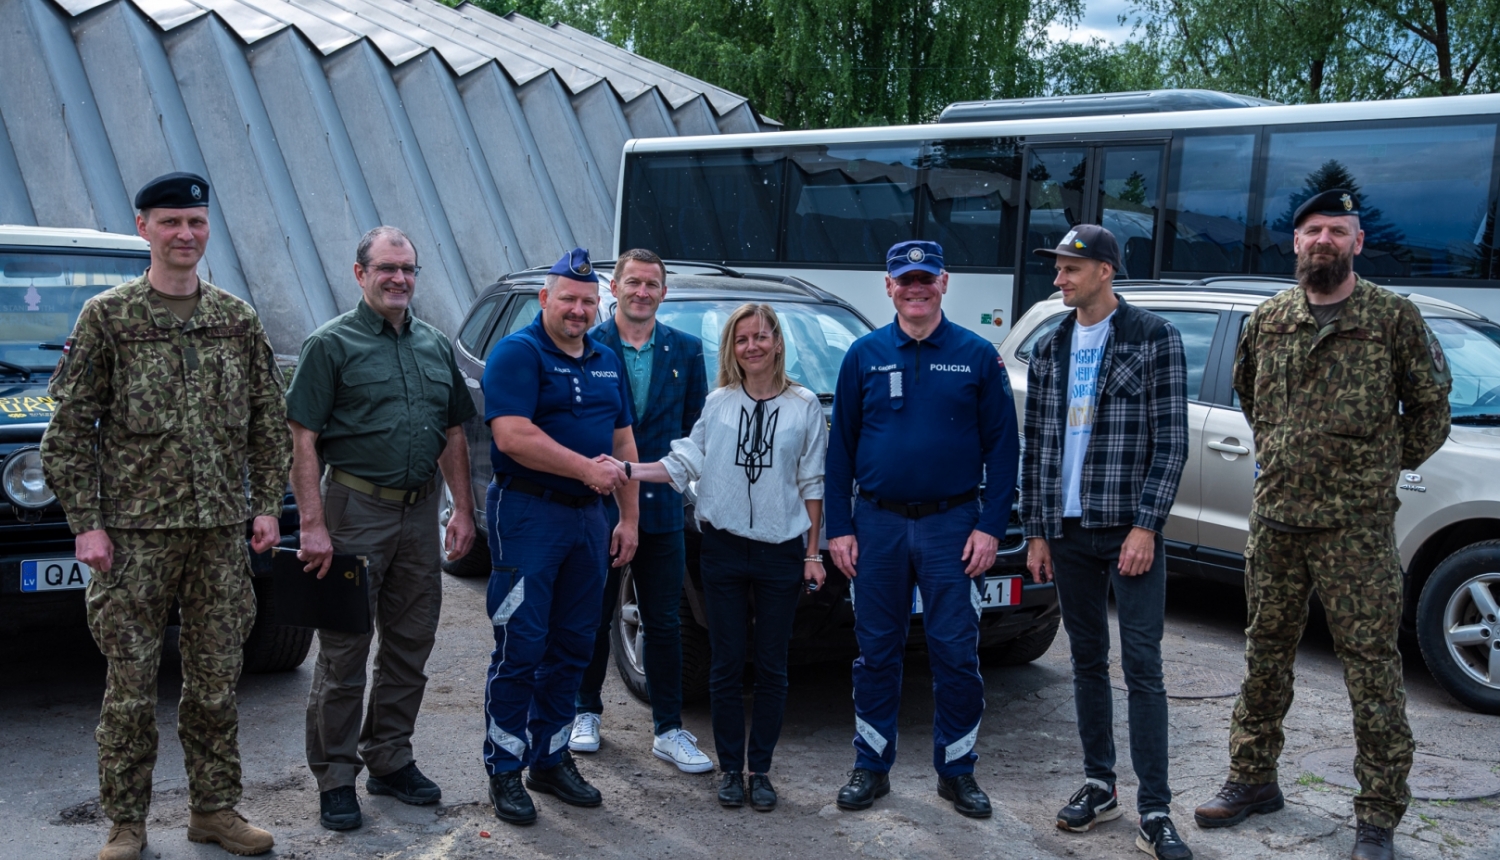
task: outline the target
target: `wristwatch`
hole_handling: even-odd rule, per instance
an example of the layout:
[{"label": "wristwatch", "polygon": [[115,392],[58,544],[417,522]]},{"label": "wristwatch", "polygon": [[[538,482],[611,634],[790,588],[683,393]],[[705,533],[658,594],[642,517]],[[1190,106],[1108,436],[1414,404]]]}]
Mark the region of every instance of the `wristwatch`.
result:
[{"label": "wristwatch", "polygon": [[623,462],[625,476],[629,479],[631,478],[632,466],[631,462],[627,461]]}]

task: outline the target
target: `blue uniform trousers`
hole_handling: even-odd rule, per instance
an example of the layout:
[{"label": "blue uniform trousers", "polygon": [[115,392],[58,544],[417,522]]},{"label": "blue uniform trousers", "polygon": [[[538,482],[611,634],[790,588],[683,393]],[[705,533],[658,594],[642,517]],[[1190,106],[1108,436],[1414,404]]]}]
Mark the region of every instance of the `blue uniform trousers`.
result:
[{"label": "blue uniform trousers", "polygon": [[911,613],[913,582],[920,590],[935,698],[934,767],[944,778],[972,772],[977,758],[973,751],[985,702],[977,652],[981,593],[977,582],[966,575],[961,558],[965,544],[978,521],[979,504],[976,500],[917,520],[882,509],[861,497],[855,507],[854,524],[859,553],[857,576],[851,583],[860,656],[853,663],[856,721],[856,768],[887,773],[895,761],[904,654]]},{"label": "blue uniform trousers", "polygon": [[496,637],[485,688],[486,734],[483,757],[488,774],[518,770],[528,765],[542,770],[560,763],[575,715],[574,705],[584,669],[590,658],[599,616],[608,560],[609,530],[602,502],[575,509],[531,495],[503,491],[493,481],[488,488],[486,510],[492,565],[486,603]]}]

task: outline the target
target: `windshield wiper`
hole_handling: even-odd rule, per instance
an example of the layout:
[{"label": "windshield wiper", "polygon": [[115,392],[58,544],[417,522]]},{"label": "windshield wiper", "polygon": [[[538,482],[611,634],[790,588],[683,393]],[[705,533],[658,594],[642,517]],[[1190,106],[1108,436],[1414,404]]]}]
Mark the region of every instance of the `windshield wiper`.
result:
[{"label": "windshield wiper", "polygon": [[20,373],[24,382],[30,382],[32,373],[34,372],[32,368],[2,360],[0,360],[0,368]]},{"label": "windshield wiper", "polygon": [[817,395],[821,404],[826,405],[832,404],[834,400],[834,395],[831,393],[820,393]]},{"label": "windshield wiper", "polygon": [[64,343],[58,343],[45,342],[38,344],[37,348],[41,350],[45,350],[60,351],[66,348]]},{"label": "windshield wiper", "polygon": [[1451,416],[1451,424],[1478,425],[1500,425],[1500,414],[1479,414],[1475,415]]}]

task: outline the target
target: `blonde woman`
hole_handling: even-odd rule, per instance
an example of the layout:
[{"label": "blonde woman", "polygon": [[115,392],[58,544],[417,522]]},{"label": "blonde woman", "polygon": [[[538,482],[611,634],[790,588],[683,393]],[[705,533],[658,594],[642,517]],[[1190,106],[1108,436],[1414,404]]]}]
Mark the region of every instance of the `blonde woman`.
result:
[{"label": "blonde woman", "polygon": [[[785,348],[778,316],[768,304],[745,304],[732,313],[722,333],[717,389],[708,395],[703,412],[688,437],[672,442],[670,454],[658,462],[629,464],[629,475],[636,480],[667,483],[680,492],[697,480],[696,516],[703,534],[700,565],[713,659],[710,680],[714,737],[722,775],[717,799],[727,808],[746,804],[745,769],[749,768],[749,802],[756,811],[773,810],[778,799],[767,774],[782,724],[787,684],[787,649],[798,599],[803,587],[819,589],[825,576],[818,546],[828,425],[817,396],[786,377]],[[754,712],[747,745],[741,677],[747,657],[756,663]],[[747,608],[754,606],[753,642],[747,641]]]}]

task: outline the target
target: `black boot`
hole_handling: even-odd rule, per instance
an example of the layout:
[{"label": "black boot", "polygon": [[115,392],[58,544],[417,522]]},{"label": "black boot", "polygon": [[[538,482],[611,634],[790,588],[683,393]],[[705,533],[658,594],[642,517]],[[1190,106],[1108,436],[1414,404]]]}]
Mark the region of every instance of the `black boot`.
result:
[{"label": "black boot", "polygon": [[839,791],[836,803],[839,808],[854,811],[868,809],[877,798],[887,795],[890,790],[888,774],[857,768],[850,772],[849,782]]},{"label": "black boot", "polygon": [[528,825],[536,822],[537,814],[531,798],[523,786],[520,771],[506,771],[491,776],[489,783],[489,795],[498,818],[511,824]]},{"label": "black boot", "polygon": [[738,808],[743,807],[746,801],[745,787],[742,771],[727,771],[722,774],[721,783],[717,793],[718,802],[725,808]]},{"label": "black boot", "polygon": [[373,774],[367,778],[366,789],[370,795],[390,795],[405,803],[415,805],[426,805],[438,802],[441,798],[441,788],[421,772],[413,761],[391,773],[378,777]]},{"label": "black boot", "polygon": [[533,766],[528,770],[525,782],[526,788],[554,795],[567,804],[583,807],[594,807],[602,804],[602,797],[599,791],[584,780],[579,772],[569,751],[564,750],[561,761],[557,766],[540,770]]},{"label": "black boot", "polygon": [[952,802],[955,810],[966,817],[977,818],[988,818],[993,813],[988,796],[979,787],[971,772],[950,777],[938,777],[938,792],[941,797]]},{"label": "black boot", "polygon": [[362,826],[362,815],[354,786],[343,786],[320,793],[320,824],[327,829],[337,831],[354,829]]}]

